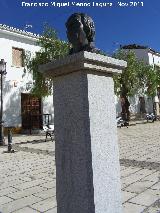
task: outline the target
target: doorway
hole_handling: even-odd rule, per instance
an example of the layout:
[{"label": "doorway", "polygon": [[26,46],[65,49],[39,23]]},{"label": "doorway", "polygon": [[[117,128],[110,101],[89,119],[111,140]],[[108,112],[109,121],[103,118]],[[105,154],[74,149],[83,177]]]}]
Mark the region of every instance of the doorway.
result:
[{"label": "doorway", "polygon": [[42,103],[41,98],[39,98],[33,95],[24,93],[21,93],[21,106],[22,124],[22,128],[25,129],[31,129],[29,130],[36,129],[41,129],[42,127]]}]

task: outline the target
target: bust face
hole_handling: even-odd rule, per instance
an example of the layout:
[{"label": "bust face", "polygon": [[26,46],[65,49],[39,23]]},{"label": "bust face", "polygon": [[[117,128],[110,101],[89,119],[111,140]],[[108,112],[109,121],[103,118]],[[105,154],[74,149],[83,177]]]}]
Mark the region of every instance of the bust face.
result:
[{"label": "bust face", "polygon": [[75,51],[78,51],[89,42],[87,42],[86,33],[84,31],[82,22],[81,21],[81,17],[79,16],[73,16],[71,20],[70,20],[68,25],[67,26],[67,34],[68,40],[72,45],[73,49],[75,49]]}]

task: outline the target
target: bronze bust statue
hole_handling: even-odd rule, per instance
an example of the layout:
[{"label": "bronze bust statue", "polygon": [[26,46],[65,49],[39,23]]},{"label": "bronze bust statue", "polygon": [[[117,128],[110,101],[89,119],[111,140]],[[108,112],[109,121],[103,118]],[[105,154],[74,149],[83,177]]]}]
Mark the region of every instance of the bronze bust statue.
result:
[{"label": "bronze bust statue", "polygon": [[72,45],[72,49],[71,47],[69,55],[70,54],[76,53],[81,51],[85,51],[98,53],[101,51],[97,49],[96,49],[94,45],[95,30],[95,26],[93,21],[91,17],[90,18],[87,14],[81,13],[73,13],[68,19],[66,23],[67,33],[68,40]]}]

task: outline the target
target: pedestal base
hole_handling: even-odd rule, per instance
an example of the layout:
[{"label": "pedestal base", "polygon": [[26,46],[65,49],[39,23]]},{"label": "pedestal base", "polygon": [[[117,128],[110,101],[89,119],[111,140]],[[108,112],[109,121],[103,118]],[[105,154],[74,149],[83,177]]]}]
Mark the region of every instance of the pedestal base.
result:
[{"label": "pedestal base", "polygon": [[113,81],[112,77],[100,76],[90,73],[76,72],[65,76],[57,77],[54,81],[54,102],[55,124],[56,155],[57,187],[57,205],[58,213],[121,213],[121,200],[120,179],[117,137],[115,104],[114,101]]}]

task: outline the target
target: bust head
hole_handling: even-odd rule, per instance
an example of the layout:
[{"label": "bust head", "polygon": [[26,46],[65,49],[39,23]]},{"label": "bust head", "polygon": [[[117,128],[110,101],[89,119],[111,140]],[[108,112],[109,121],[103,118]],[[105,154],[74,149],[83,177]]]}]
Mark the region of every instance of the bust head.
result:
[{"label": "bust head", "polygon": [[95,28],[92,18],[87,15],[83,13],[73,13],[68,19],[66,23],[67,33],[68,40],[72,45],[72,49],[70,50],[70,54],[85,50],[87,51],[94,52],[93,50],[95,49],[94,46]]}]

